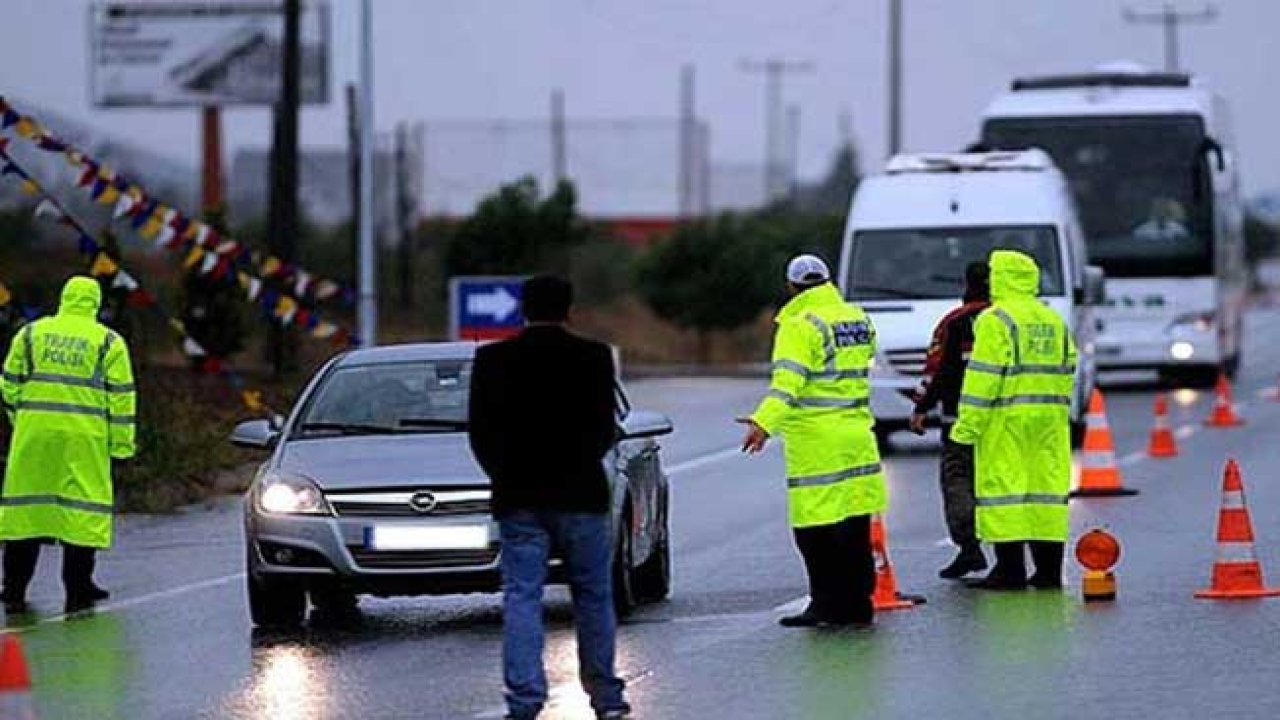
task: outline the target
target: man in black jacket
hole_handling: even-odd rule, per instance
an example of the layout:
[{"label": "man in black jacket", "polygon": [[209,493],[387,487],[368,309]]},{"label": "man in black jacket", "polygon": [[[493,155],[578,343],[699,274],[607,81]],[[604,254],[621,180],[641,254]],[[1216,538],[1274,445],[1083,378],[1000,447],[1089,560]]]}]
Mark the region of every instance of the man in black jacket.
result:
[{"label": "man in black jacket", "polygon": [[612,354],[608,346],[573,335],[566,328],[573,286],[559,278],[539,276],[525,282],[521,306],[528,326],[518,337],[478,349],[471,383],[469,433],[472,450],[492,483],[494,512],[501,530],[504,604],[504,679],[510,718],[536,718],[547,698],[547,683],[542,662],[544,635],[541,604],[549,557],[553,551],[564,559],[571,589],[577,630],[581,681],[599,718],[625,717],[630,710],[623,698],[623,683],[614,670],[616,622],[611,595],[612,534],[610,527],[610,489],[602,461],[615,443],[617,432],[615,376]]},{"label": "man in black jacket", "polygon": [[958,579],[969,573],[986,569],[987,562],[976,534],[975,519],[974,458],[972,446],[950,442],[949,431],[957,416],[962,383],[974,339],[973,323],[977,316],[989,306],[989,270],[986,262],[974,262],[966,267],[966,285],[963,304],[942,317],[934,330],[921,383],[915,394],[916,405],[910,423],[915,432],[923,434],[925,418],[939,402],[942,406],[942,447],[940,476],[944,510],[951,540],[960,548],[956,558],[939,572],[940,578]]}]

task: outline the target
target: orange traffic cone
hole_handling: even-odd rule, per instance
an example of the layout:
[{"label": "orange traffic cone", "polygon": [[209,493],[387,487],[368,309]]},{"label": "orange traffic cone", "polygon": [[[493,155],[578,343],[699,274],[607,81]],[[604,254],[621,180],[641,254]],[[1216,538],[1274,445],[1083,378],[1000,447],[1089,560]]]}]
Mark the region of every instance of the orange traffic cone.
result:
[{"label": "orange traffic cone", "polygon": [[1157,395],[1155,402],[1155,425],[1151,433],[1147,454],[1151,457],[1161,458],[1177,456],[1178,451],[1175,439],[1168,420],[1168,402],[1164,393]]},{"label": "orange traffic cone", "polygon": [[1095,388],[1090,399],[1086,420],[1087,427],[1082,448],[1083,455],[1079,486],[1070,493],[1071,497],[1117,496],[1134,495],[1139,491],[1123,487],[1120,472],[1116,464],[1114,445],[1106,415],[1105,403],[1101,392]]},{"label": "orange traffic cone", "polygon": [[924,597],[904,595],[898,592],[895,574],[887,550],[887,535],[882,521],[879,515],[873,515],[871,522],[871,545],[876,568],[876,585],[872,600],[874,609],[880,611],[907,609],[924,602]]},{"label": "orange traffic cone", "polygon": [[1212,427],[1233,427],[1242,425],[1243,421],[1236,414],[1234,409],[1231,386],[1225,374],[1220,374],[1215,389],[1215,402],[1213,410],[1209,418],[1205,421],[1205,425]]},{"label": "orange traffic cone", "polygon": [[31,681],[21,644],[17,635],[5,632],[0,649],[0,718],[7,720],[35,720],[36,716],[31,696]]},{"label": "orange traffic cone", "polygon": [[1280,588],[1265,588],[1261,566],[1256,556],[1252,526],[1245,499],[1244,490],[1239,468],[1235,460],[1229,460],[1224,473],[1222,502],[1219,515],[1217,535],[1217,558],[1213,567],[1211,587],[1194,593],[1197,598],[1224,599],[1260,598],[1280,595]]}]

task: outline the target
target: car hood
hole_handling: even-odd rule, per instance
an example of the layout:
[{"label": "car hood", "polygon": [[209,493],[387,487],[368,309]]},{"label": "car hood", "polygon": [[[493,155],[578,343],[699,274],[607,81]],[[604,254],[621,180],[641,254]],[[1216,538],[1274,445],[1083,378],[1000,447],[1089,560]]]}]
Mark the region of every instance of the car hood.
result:
[{"label": "car hood", "polygon": [[278,465],[278,470],[302,475],[316,482],[325,490],[388,488],[402,486],[464,486],[487,485],[489,481],[475,460],[464,433],[444,434],[411,434],[392,436],[363,436],[291,440],[282,449]]}]

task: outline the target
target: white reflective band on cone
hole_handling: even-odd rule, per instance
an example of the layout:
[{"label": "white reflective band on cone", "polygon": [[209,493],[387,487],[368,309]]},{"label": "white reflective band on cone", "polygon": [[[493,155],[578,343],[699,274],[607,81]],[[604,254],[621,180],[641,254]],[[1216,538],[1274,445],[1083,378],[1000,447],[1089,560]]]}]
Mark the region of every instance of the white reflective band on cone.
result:
[{"label": "white reflective band on cone", "polygon": [[1257,558],[1253,542],[1219,542],[1217,552],[1217,563],[1222,564],[1232,563],[1249,564],[1257,564]]},{"label": "white reflective band on cone", "polygon": [[1242,491],[1224,491],[1222,496],[1221,509],[1246,509],[1245,500]]},{"label": "white reflective band on cone", "polygon": [[1113,451],[1101,451],[1099,452],[1087,452],[1082,454],[1082,465],[1087,468],[1110,467],[1115,466],[1115,455]]}]

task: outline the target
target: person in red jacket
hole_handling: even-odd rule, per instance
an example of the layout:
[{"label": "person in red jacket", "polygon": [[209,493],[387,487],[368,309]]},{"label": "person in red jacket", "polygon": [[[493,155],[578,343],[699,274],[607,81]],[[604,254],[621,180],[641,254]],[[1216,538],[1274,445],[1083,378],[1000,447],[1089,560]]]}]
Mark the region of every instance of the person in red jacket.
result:
[{"label": "person in red jacket", "polygon": [[955,559],[938,573],[944,579],[959,579],[970,573],[986,569],[987,562],[976,534],[975,519],[974,460],[972,447],[952,442],[949,437],[951,425],[956,421],[962,382],[974,340],[973,322],[989,305],[989,270],[986,262],[973,262],[966,267],[964,303],[945,315],[934,329],[921,382],[915,393],[915,407],[910,423],[911,430],[923,435],[926,417],[938,404],[942,405],[942,446],[940,474],[944,511],[951,541],[960,549]]}]

